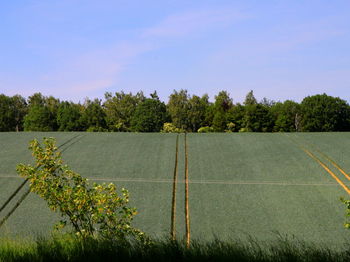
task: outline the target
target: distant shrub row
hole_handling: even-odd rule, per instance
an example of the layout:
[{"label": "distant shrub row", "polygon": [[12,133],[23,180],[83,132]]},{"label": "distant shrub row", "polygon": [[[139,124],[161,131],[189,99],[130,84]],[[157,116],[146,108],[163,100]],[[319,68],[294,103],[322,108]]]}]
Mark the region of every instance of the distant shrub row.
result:
[{"label": "distant shrub row", "polygon": [[238,103],[234,104],[232,99],[226,91],[222,91],[217,94],[214,102],[210,102],[208,95],[199,96],[188,94],[187,90],[180,90],[172,93],[167,104],[161,101],[156,92],[147,97],[140,91],[136,94],[120,92],[113,93],[106,93],[103,101],[99,99],[90,100],[86,99],[83,104],[60,100],[51,96],[47,97],[40,93],[36,93],[26,99],[19,95],[11,97],[0,94],[0,131],[82,131],[101,132],[106,131],[121,132],[258,132],[335,131],[350,131],[350,105],[344,100],[324,94],[305,97],[301,103],[288,100],[281,102],[275,102],[265,98],[258,103],[251,90],[247,95],[243,104]]}]

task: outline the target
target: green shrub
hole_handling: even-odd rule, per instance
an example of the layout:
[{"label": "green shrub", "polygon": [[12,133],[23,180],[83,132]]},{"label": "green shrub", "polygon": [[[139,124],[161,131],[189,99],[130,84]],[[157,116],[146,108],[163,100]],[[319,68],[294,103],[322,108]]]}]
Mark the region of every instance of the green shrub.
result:
[{"label": "green shrub", "polygon": [[56,225],[56,229],[64,228],[69,222],[77,236],[84,238],[95,237],[112,240],[124,240],[129,237],[133,237],[142,240],[146,239],[143,232],[131,227],[131,222],[136,214],[136,209],[128,206],[129,198],[129,194],[127,190],[123,188],[120,196],[117,192],[116,187],[113,183],[107,184],[100,184],[94,183],[91,185],[87,179],[69,169],[68,165],[63,165],[61,154],[55,144],[55,138],[44,138],[44,147],[36,140],[31,141],[29,148],[32,150],[32,154],[36,161],[35,166],[20,164],[16,167],[19,175],[29,180],[30,184],[30,190],[38,195],[46,201],[50,209],[60,213],[62,220]]},{"label": "green shrub", "polygon": [[227,133],[235,132],[236,130],[236,124],[232,122],[229,122],[227,125],[227,127],[225,131]]},{"label": "green shrub", "polygon": [[199,133],[205,133],[214,132],[214,128],[213,127],[205,126],[206,127],[201,127],[196,131]]},{"label": "green shrub", "polygon": [[173,123],[165,123],[164,122],[163,127],[161,131],[163,133],[180,133],[184,132],[184,130],[176,127]]},{"label": "green shrub", "polygon": [[252,131],[248,128],[242,128],[238,131],[241,132],[250,132]]}]

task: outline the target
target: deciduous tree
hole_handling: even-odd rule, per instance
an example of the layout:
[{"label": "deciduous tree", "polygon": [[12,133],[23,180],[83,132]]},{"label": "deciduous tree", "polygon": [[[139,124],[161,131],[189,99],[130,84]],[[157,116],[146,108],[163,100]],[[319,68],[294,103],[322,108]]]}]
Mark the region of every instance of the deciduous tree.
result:
[{"label": "deciduous tree", "polygon": [[146,98],[145,100],[138,104],[136,109],[132,117],[131,122],[131,130],[139,132],[160,132],[164,124],[167,120],[167,116],[166,107],[164,103],[160,101],[158,96],[156,92],[151,94],[151,98]]},{"label": "deciduous tree", "polygon": [[105,109],[107,126],[109,130],[114,131],[130,131],[131,125],[131,121],[134,113],[137,107],[141,102],[145,100],[145,98],[142,92],[138,92],[135,96],[131,93],[126,93],[122,92],[116,92],[113,96],[111,92],[104,95],[106,100],[103,105]]},{"label": "deciduous tree", "polygon": [[325,94],[318,95],[310,96],[304,98],[301,104],[302,118],[302,131],[342,131],[349,130],[350,124],[350,110],[349,106],[347,102],[337,97],[329,96]]}]

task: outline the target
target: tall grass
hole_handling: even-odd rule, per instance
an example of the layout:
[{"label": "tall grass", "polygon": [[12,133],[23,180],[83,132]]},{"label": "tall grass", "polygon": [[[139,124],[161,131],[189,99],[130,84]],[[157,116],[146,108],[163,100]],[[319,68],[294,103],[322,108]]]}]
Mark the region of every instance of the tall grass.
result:
[{"label": "tall grass", "polygon": [[204,242],[196,240],[192,241],[188,249],[185,241],[159,240],[154,240],[153,244],[147,246],[143,244],[135,242],[115,242],[92,239],[83,241],[69,235],[57,236],[50,238],[39,238],[35,241],[31,240],[20,240],[0,239],[0,261],[101,261],[214,261],[304,261],[350,261],[350,248],[341,250],[336,250],[323,246],[319,246],[298,242],[286,240],[280,240],[272,243],[266,244],[259,243],[253,240],[247,242],[214,240],[209,242]]}]

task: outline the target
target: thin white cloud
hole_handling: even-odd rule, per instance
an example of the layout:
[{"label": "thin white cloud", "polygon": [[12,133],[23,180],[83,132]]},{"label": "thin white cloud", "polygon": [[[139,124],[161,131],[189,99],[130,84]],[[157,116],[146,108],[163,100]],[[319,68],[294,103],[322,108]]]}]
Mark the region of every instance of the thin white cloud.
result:
[{"label": "thin white cloud", "polygon": [[75,100],[87,96],[93,96],[97,93],[101,94],[106,90],[116,86],[121,78],[124,71],[134,61],[142,54],[161,47],[162,43],[158,42],[159,38],[187,37],[194,34],[203,32],[217,28],[228,26],[237,21],[248,18],[248,16],[239,11],[228,8],[220,9],[204,9],[170,15],[166,17],[157,24],[148,28],[142,30],[138,37],[124,42],[120,42],[116,43],[112,46],[90,51],[85,53],[79,53],[75,56],[70,56],[67,54],[62,54],[59,61],[52,61],[55,68],[41,75],[25,76],[18,78],[9,77],[10,81],[0,85],[1,86],[11,86],[11,90],[6,92],[10,94],[16,92],[27,96],[37,92],[41,92],[47,95],[52,95]]},{"label": "thin white cloud", "polygon": [[152,27],[145,29],[142,36],[145,37],[180,37],[187,36],[190,34],[203,31],[212,28],[219,26],[226,26],[236,21],[248,18],[248,16],[236,10],[228,9],[210,9],[206,10],[200,10],[171,15],[167,17],[162,21],[158,24]]},{"label": "thin white cloud", "polygon": [[72,57],[66,57],[63,63],[56,63],[56,69],[40,75],[20,78],[7,77],[7,81],[1,81],[0,86],[6,93],[11,94],[19,93],[27,96],[37,92],[41,92],[46,95],[52,95],[61,97],[65,99],[71,99],[76,100],[88,96],[94,96],[96,92],[103,94],[106,89],[118,83],[121,74],[130,63],[139,55],[153,48],[151,45],[145,43],[141,44],[130,43],[124,42],[111,47],[92,51]]}]

